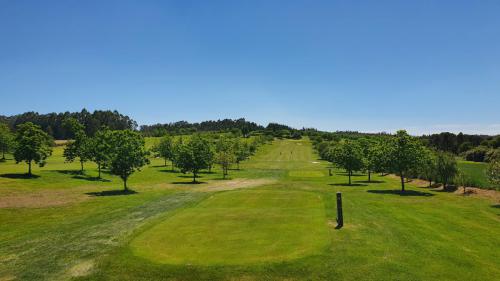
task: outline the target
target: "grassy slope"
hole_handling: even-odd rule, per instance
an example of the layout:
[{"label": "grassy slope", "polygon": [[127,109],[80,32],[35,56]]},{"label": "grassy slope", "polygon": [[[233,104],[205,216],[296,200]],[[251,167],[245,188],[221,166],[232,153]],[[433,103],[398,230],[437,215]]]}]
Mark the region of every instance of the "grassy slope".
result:
[{"label": "grassy slope", "polygon": [[[485,200],[411,188],[408,197],[391,191],[399,188],[396,180],[376,176],[373,183],[365,183],[366,175],[361,175],[354,178],[358,186],[344,186],[347,178],[339,173],[330,178],[325,171],[326,164],[317,160],[307,141],[277,141],[274,145],[265,147],[251,160],[242,165],[243,171],[230,171],[233,177],[259,178],[263,177],[278,179],[277,183],[255,189],[232,191],[215,194],[216,202],[205,200],[215,193],[194,192],[172,182],[189,180],[160,166],[161,160],[155,160],[153,164],[131,178],[131,185],[138,193],[133,195],[92,197],[60,206],[41,208],[22,208],[0,209],[0,276],[32,280],[65,278],[81,275],[80,279],[127,280],[153,280],[173,278],[179,280],[295,280],[299,279],[320,280],[495,280],[500,274],[500,209]],[[205,231],[211,224],[217,227],[218,221],[211,217],[219,205],[234,202],[231,208],[238,208],[237,199],[243,199],[254,192],[282,192],[289,193],[304,192],[322,197],[327,221],[322,222],[329,228],[327,244],[301,256],[289,254],[294,250],[280,247],[280,262],[254,263],[249,259],[243,264],[209,266],[154,263],[133,253],[133,245],[144,234],[164,225],[165,237],[182,241],[182,229],[189,226],[190,220]],[[81,195],[91,191],[112,190],[121,186],[116,178],[105,175],[112,182],[101,182],[54,170],[76,169],[79,165],[63,163],[58,151],[47,166],[36,173],[42,176],[37,179],[20,179],[0,177],[1,196],[58,190]],[[217,243],[223,243],[227,232],[246,231],[243,238],[251,240],[255,228],[255,234],[264,233],[258,220],[255,227],[247,227],[243,216],[241,222],[220,233]],[[340,230],[333,230],[335,213],[334,197],[336,191],[343,191],[344,201],[345,227]],[[260,211],[264,203],[257,199],[243,206],[246,212],[234,214],[241,216]],[[0,174],[13,174],[24,171],[24,166],[1,163]],[[240,258],[237,252],[262,251],[256,247],[225,251]],[[287,204],[273,203],[279,214],[285,214]],[[202,180],[210,182],[220,174],[205,174]],[[198,211],[210,217],[205,221],[196,215]],[[175,220],[179,216],[187,218],[183,223]],[[220,259],[231,259],[222,252]],[[289,214],[295,222],[296,211]],[[253,242],[246,242],[242,245],[251,246]],[[194,252],[191,257],[201,259]],[[208,249],[217,244],[208,244]]]},{"label": "grassy slope", "polygon": [[470,161],[459,161],[458,165],[460,169],[470,177],[475,187],[488,188],[500,190],[500,185],[494,185],[489,182],[487,178],[486,173],[487,163],[474,162]]}]

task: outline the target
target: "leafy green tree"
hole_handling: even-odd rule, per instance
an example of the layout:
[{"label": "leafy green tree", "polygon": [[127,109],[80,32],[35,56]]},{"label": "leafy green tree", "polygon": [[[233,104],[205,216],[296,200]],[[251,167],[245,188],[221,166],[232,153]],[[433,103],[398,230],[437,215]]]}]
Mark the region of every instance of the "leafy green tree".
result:
[{"label": "leafy green tree", "polygon": [[492,184],[500,184],[500,159],[495,159],[489,163],[486,172],[487,176],[489,180]]},{"label": "leafy green tree", "polygon": [[423,151],[421,164],[419,167],[419,173],[421,177],[422,177],[429,182],[429,187],[432,187],[432,182],[433,180],[437,180],[436,167],[436,157],[434,152],[429,149],[424,149]]},{"label": "leafy green tree", "polygon": [[149,163],[148,157],[149,153],[146,149],[144,138],[137,132],[130,130],[119,130],[117,131],[112,131],[110,139],[111,147],[110,159],[109,164],[111,173],[118,176],[123,180],[124,190],[128,191],[127,182],[130,175],[145,165]]},{"label": "leafy green tree", "polygon": [[32,161],[41,167],[45,165],[45,161],[52,154],[52,138],[39,127],[30,122],[18,125],[15,139],[16,145],[14,153],[14,157],[17,164],[24,161],[28,164],[28,175],[32,177]]},{"label": "leafy green tree", "polygon": [[235,159],[237,166],[238,171],[240,168],[240,162],[245,160],[250,156],[250,152],[248,144],[244,141],[241,140],[237,138],[234,142],[234,152],[236,159]]},{"label": "leafy green tree", "polygon": [[348,174],[349,180],[349,185],[351,185],[351,177],[354,171],[360,171],[363,167],[363,160],[362,149],[356,141],[346,139],[341,141],[333,147],[330,154],[331,160],[335,165],[341,168],[345,169]]},{"label": "leafy green tree", "polygon": [[[167,160],[168,160],[172,161],[174,156],[173,141],[171,137],[167,135],[165,135],[165,136],[161,138],[159,143],[153,147],[153,152],[155,152],[156,156],[164,159],[164,165],[167,166]],[[173,163],[172,165],[172,171],[173,169]]]},{"label": "leafy green tree", "polygon": [[464,171],[460,170],[458,170],[455,176],[453,182],[454,180],[455,185],[460,186],[463,188],[463,194],[467,193],[466,192],[466,188],[471,185],[471,179]]},{"label": "leafy green tree", "polygon": [[6,159],[5,154],[10,151],[13,147],[14,143],[13,140],[13,136],[9,128],[6,124],[0,123],[0,150],[2,154],[2,158],[0,160],[4,160]]},{"label": "leafy green tree", "polygon": [[176,165],[180,168],[182,173],[191,172],[193,175],[193,183],[196,183],[196,178],[200,170],[208,168],[210,163],[211,155],[211,151],[210,144],[208,140],[198,135],[194,135],[187,143],[181,143],[177,146],[176,157]]},{"label": "leafy green tree", "polygon": [[97,164],[98,168],[98,178],[101,178],[101,171],[104,166],[109,163],[112,151],[112,133],[106,126],[97,131],[93,138],[89,139],[88,148],[88,155],[90,159]]},{"label": "leafy green tree", "polygon": [[439,178],[443,185],[443,190],[447,190],[449,182],[453,180],[458,171],[457,162],[454,155],[450,153],[446,152],[437,152],[436,168],[436,172]]},{"label": "leafy green tree", "polygon": [[79,170],[82,174],[84,170],[84,162],[85,162],[91,159],[91,142],[89,138],[85,134],[83,130],[75,133],[75,140],[69,142],[65,148],[63,152],[63,156],[64,156],[67,162],[73,162],[77,157],[79,160],[81,169]]},{"label": "leafy green tree", "polygon": [[228,170],[230,165],[236,161],[236,157],[234,151],[234,147],[233,143],[230,138],[224,137],[220,137],[216,144],[215,151],[216,151],[215,158],[217,163],[221,166],[223,174],[223,178],[225,179],[228,174]]},{"label": "leafy green tree", "polygon": [[402,192],[406,191],[405,190],[405,178],[409,172],[409,171],[416,170],[421,163],[421,157],[423,153],[423,147],[421,143],[415,138],[407,134],[407,131],[401,130],[397,132],[396,136],[392,138],[389,146],[389,150],[391,170],[395,172],[400,176]]},{"label": "leafy green tree", "polygon": [[390,149],[387,143],[387,141],[381,140],[380,139],[373,147],[371,151],[371,155],[373,163],[373,171],[381,173],[383,175],[389,173],[391,170],[391,156]]},{"label": "leafy green tree", "polygon": [[363,157],[363,165],[368,175],[368,180],[370,183],[371,179],[371,174],[376,168],[376,162],[377,164],[375,157],[377,156],[376,149],[378,148],[373,140],[368,138],[360,138],[358,141],[359,145],[360,145]]}]

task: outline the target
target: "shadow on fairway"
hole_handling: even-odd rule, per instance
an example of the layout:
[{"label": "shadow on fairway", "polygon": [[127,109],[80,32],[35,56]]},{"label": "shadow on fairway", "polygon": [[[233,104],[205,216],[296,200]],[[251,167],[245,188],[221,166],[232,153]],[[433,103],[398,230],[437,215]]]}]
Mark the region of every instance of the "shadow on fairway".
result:
[{"label": "shadow on fairway", "polygon": [[21,174],[8,173],[6,174],[0,174],[0,177],[8,178],[13,179],[35,179],[40,177],[41,176],[32,174],[31,176],[25,173]]},{"label": "shadow on fairway", "polygon": [[160,170],[160,172],[169,173],[176,174],[181,172],[176,170],[166,169],[168,170]]},{"label": "shadow on fairway", "polygon": [[337,183],[333,184],[329,184],[329,185],[334,186],[341,186],[350,187],[363,186],[367,186],[367,184],[355,183],[350,184],[346,183]]},{"label": "shadow on fairway", "polygon": [[72,175],[72,178],[77,179],[91,181],[111,182],[111,180],[95,177],[90,176],[86,175],[79,170],[54,170],[59,173],[68,175]]},{"label": "shadow on fairway", "polygon": [[377,194],[389,194],[403,196],[422,196],[427,197],[434,196],[434,194],[426,192],[423,192],[411,190],[407,190],[403,192],[404,191],[398,190],[367,190],[367,192]]},{"label": "shadow on fairway", "polygon": [[90,196],[97,196],[95,197],[102,196],[115,196],[130,195],[137,194],[138,192],[128,189],[130,190],[113,190],[97,192],[92,192],[84,193]]},{"label": "shadow on fairway", "polygon": [[78,179],[80,179],[90,181],[94,181],[107,182],[111,182],[111,180],[95,177],[88,176],[82,175],[76,175],[71,178]]},{"label": "shadow on fairway", "polygon": [[367,181],[369,180],[365,180],[363,181],[357,181],[355,182],[361,183],[365,183],[369,184],[372,183],[377,183],[375,184],[379,183],[383,183],[386,181],[375,180]]},{"label": "shadow on fairway", "polygon": [[500,208],[500,204],[497,204],[495,205],[490,206],[493,208]]},{"label": "shadow on fairway", "polygon": [[206,184],[207,182],[198,181],[194,182],[193,181],[185,182],[181,182],[177,181],[175,182],[171,182],[171,184],[178,184],[191,185],[196,184],[194,185],[201,184]]}]

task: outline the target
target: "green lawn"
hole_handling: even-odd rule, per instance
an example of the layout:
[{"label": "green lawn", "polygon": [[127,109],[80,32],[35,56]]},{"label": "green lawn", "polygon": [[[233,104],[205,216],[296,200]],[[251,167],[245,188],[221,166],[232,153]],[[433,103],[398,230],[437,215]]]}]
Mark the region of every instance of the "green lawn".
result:
[{"label": "green lawn", "polygon": [[495,185],[489,182],[487,178],[486,173],[487,163],[476,162],[468,161],[459,161],[458,164],[459,168],[471,178],[473,186],[477,187],[500,190],[500,185]]},{"label": "green lawn", "polygon": [[[0,164],[0,280],[297,280],[497,280],[500,275],[500,204],[486,199],[435,191],[410,186],[405,196],[400,195],[398,180],[375,175],[371,183],[366,182],[366,175],[353,176],[355,186],[346,186],[347,178],[341,171],[335,171],[332,177],[328,176],[327,163],[318,160],[308,141],[281,140],[265,146],[251,159],[242,163],[241,170],[230,170],[233,179],[222,181],[219,169],[201,175],[203,184],[189,185],[190,176],[171,172],[161,159],[153,159],[152,164],[132,176],[129,184],[136,193],[125,195],[115,191],[122,187],[119,178],[105,174],[105,181],[95,180],[96,168],[88,163],[86,175],[75,174],[78,164],[63,163],[61,148],[57,148],[46,167],[34,169],[39,178],[27,179],[18,176],[26,171],[26,165],[14,165],[11,160]],[[338,190],[343,193],[345,222],[344,228],[335,230],[335,194]]]}]

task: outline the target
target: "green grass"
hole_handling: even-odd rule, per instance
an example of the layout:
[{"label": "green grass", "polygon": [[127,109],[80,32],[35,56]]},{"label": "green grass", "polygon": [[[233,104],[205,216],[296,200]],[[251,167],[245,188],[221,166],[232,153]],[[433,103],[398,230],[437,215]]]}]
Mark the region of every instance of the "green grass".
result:
[{"label": "green grass", "polygon": [[[34,169],[39,178],[26,179],[15,176],[26,172],[26,165],[16,165],[11,160],[0,164],[0,204],[12,204],[0,208],[0,279],[37,280],[346,280],[498,280],[500,267],[500,203],[472,196],[464,196],[409,186],[407,194],[403,196],[398,192],[399,186],[397,179],[375,175],[371,183],[366,182],[366,175],[353,176],[354,186],[346,186],[347,178],[340,170],[328,177],[327,163],[318,160],[308,141],[282,140],[263,147],[257,154],[241,165],[241,170],[230,170],[230,176],[235,179],[268,179],[267,183],[261,186],[218,192],[217,186],[236,186],[238,182],[220,180],[220,169],[215,168],[212,174],[202,174],[203,185],[178,184],[190,181],[189,175],[170,172],[160,159],[154,159],[150,165],[131,177],[130,186],[136,193],[125,195],[115,191],[121,189],[121,180],[108,174],[103,175],[106,181],[97,181],[95,167],[88,163],[85,175],[77,175],[78,164],[63,163],[62,148],[57,148],[46,167]],[[345,227],[335,230],[335,194],[338,190],[343,193]]]},{"label": "green grass", "polygon": [[328,233],[324,205],[321,198],[313,193],[300,191],[253,190],[234,191],[217,194],[204,201],[195,207],[185,210],[154,226],[134,239],[131,244],[134,253],[155,262],[171,264],[225,265],[272,262],[294,259],[312,254],[326,246],[328,242]]},{"label": "green grass", "polygon": [[487,178],[486,173],[487,163],[476,162],[468,161],[459,161],[458,164],[459,168],[467,174],[470,178],[474,187],[476,187],[500,190],[500,185],[496,185],[489,182]]}]

